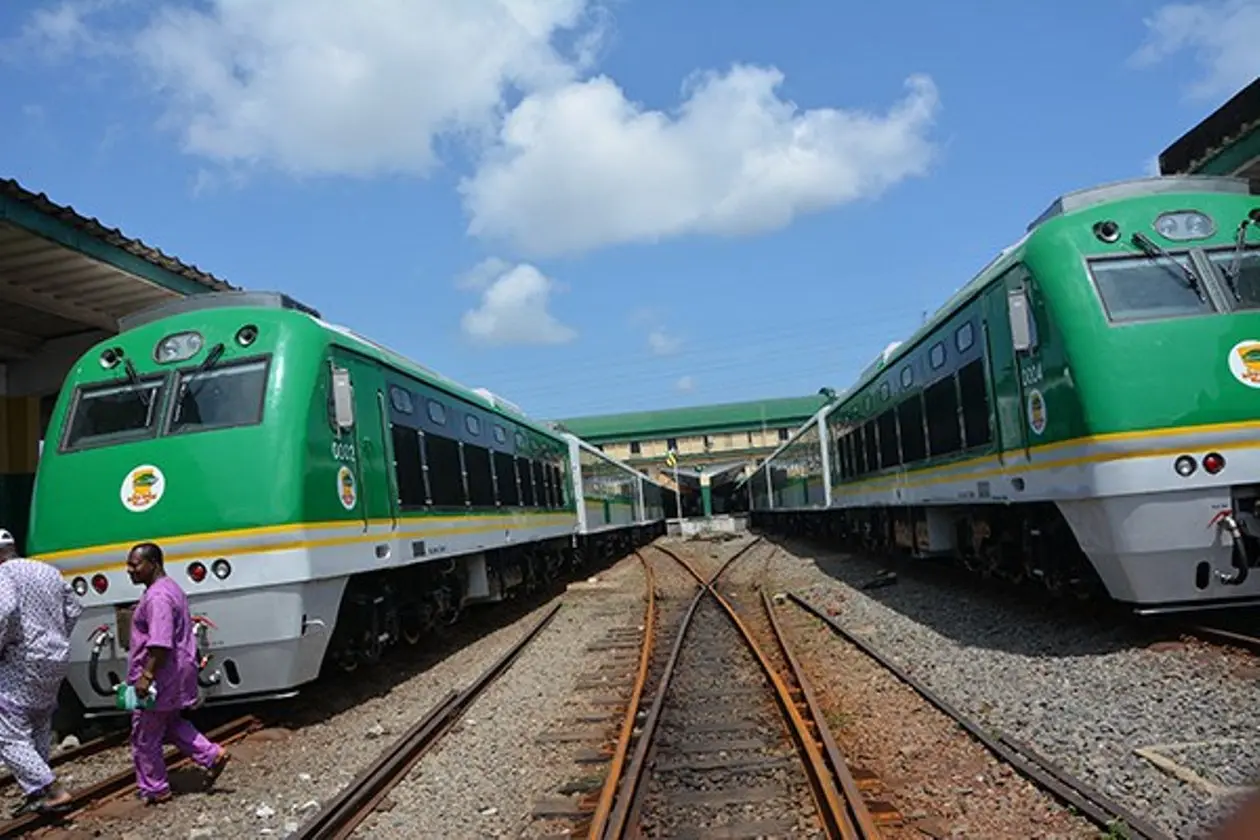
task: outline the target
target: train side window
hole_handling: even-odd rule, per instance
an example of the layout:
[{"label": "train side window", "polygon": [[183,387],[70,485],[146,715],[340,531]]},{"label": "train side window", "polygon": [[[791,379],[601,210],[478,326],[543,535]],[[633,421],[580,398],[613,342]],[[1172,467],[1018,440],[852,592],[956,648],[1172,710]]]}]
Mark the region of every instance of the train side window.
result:
[{"label": "train side window", "polygon": [[927,443],[924,430],[924,414],[921,394],[915,394],[902,402],[897,409],[902,450],[903,463],[910,464],[923,460],[927,457]]},{"label": "train side window", "polygon": [[497,489],[497,497],[500,504],[506,507],[517,507],[521,505],[519,485],[517,481],[515,462],[511,455],[501,452],[495,452],[493,456]]},{"label": "train side window", "polygon": [[967,449],[988,444],[991,440],[990,413],[983,359],[977,359],[964,366],[958,373],[959,389],[963,415],[964,443]]},{"label": "train side window", "polygon": [[520,485],[522,505],[528,508],[536,507],[536,496],[529,459],[524,457],[516,457],[516,462]]},{"label": "train side window", "polygon": [[876,435],[876,421],[872,419],[866,422],[863,427],[866,470],[868,472],[874,472],[879,469],[878,450],[878,443]]},{"label": "train side window", "polygon": [[907,389],[911,387],[914,381],[914,376],[913,369],[909,364],[901,369],[900,376],[900,381],[903,389]]},{"label": "train side window", "polygon": [[394,467],[400,507],[405,510],[420,508],[426,505],[428,501],[424,481],[424,469],[420,435],[417,430],[391,423],[390,427],[394,457]]},{"label": "train side window", "polygon": [[401,413],[406,414],[412,414],[414,409],[410,393],[406,390],[397,386],[390,386],[390,396],[391,402],[395,409]]},{"label": "train side window", "polygon": [[878,417],[877,424],[879,437],[880,465],[883,468],[891,467],[899,465],[901,460],[898,445],[895,409],[889,408]]},{"label": "train side window", "polygon": [[483,508],[492,508],[496,506],[495,487],[491,469],[491,453],[487,448],[464,442],[463,447],[464,466],[466,470],[469,502],[472,507]]},{"label": "train side window", "polygon": [[889,400],[891,395],[890,390],[890,383],[886,381],[879,386],[879,392],[880,400],[886,402]]},{"label": "train side window", "polygon": [[464,507],[466,503],[462,458],[459,449],[459,442],[446,436],[429,433],[425,435],[425,448],[432,503],[434,507]]},{"label": "train side window", "polygon": [[957,328],[955,332],[955,346],[959,353],[965,353],[974,343],[974,328],[971,322],[966,322]]},{"label": "train side window", "polygon": [[960,451],[963,445],[962,432],[959,419],[957,393],[955,379],[952,375],[942,379],[925,390],[924,399],[927,418],[929,451],[932,456],[942,455]]},{"label": "train side window", "polygon": [[943,341],[937,341],[931,348],[929,352],[929,359],[932,370],[937,370],[944,366],[946,361],[946,350]]},{"label": "train side window", "polygon": [[465,414],[465,428],[469,435],[473,437],[479,437],[481,432],[481,422],[479,418],[471,414]]},{"label": "train side window", "polygon": [[427,402],[427,411],[430,419],[435,425],[444,426],[446,423],[446,413],[445,408],[438,400],[429,399]]},{"label": "train side window", "polygon": [[553,475],[553,481],[556,491],[557,507],[564,507],[567,503],[565,488],[565,483],[563,479],[563,470],[558,466],[554,465],[551,467]]},{"label": "train side window", "polygon": [[500,424],[495,424],[493,428],[493,437],[496,443],[502,446],[506,446],[507,442],[507,437],[505,429]]}]

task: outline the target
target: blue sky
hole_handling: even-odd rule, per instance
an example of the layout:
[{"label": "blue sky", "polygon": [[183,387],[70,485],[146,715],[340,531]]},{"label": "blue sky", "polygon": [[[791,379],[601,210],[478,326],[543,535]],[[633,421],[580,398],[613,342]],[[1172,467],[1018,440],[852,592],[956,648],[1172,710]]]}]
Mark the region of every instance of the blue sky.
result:
[{"label": "blue sky", "polygon": [[0,173],[243,287],[285,290],[336,320],[472,387],[490,387],[542,418],[813,393],[823,386],[844,387],[888,342],[902,338],[1062,192],[1150,172],[1155,155],[1260,72],[1260,3],[1250,0],[994,3],[657,0],[207,0],[190,3],[143,0],[8,1],[0,10]]}]

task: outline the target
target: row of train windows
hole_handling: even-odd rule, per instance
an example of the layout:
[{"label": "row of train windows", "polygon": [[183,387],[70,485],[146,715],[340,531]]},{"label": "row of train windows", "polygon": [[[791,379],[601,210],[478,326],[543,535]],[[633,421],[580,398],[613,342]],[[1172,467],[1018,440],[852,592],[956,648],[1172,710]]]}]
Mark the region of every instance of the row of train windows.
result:
[{"label": "row of train windows", "polygon": [[[405,414],[413,414],[414,408],[411,392],[393,385],[390,389],[391,402],[396,410]],[[447,426],[447,413],[445,405],[435,398],[422,398],[426,405],[426,411],[430,421],[439,426]],[[473,413],[463,413],[465,431],[472,437],[480,437],[482,432],[482,419]],[[491,426],[492,435],[496,444],[507,446],[507,430],[501,425],[496,423]],[[518,450],[522,450],[527,446],[524,434],[518,431],[515,435],[515,442]]]},{"label": "row of train windows", "polygon": [[[966,322],[956,328],[954,336],[954,344],[958,354],[965,354],[974,344],[974,328],[971,322]],[[945,366],[947,358],[947,353],[944,340],[936,341],[929,349],[928,356],[929,366],[933,372]],[[908,389],[914,384],[914,370],[912,365],[908,363],[901,368],[899,376],[902,389]],[[891,396],[891,387],[889,382],[885,381],[880,385],[879,392],[882,401],[888,401]]]},{"label": "row of train windows", "polygon": [[986,445],[991,441],[990,412],[983,358],[971,362],[960,369],[840,437],[835,459],[842,479],[854,478],[885,468],[922,461],[930,457],[939,457]]},{"label": "row of train windows", "polygon": [[561,509],[567,504],[562,469],[555,464],[490,450],[443,436],[391,423],[396,481],[399,505],[403,510],[429,507],[519,507],[545,509]]}]

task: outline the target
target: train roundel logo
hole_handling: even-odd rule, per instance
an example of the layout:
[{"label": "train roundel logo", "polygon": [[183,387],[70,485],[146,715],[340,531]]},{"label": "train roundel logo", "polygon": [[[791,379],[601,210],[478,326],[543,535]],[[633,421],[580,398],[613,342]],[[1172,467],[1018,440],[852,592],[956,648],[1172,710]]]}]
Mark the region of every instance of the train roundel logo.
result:
[{"label": "train roundel logo", "polygon": [[1243,384],[1253,388],[1260,388],[1260,341],[1250,339],[1239,342],[1229,351],[1228,364],[1231,372],[1236,379]]},{"label": "train roundel logo", "polygon": [[1047,411],[1044,397],[1038,389],[1030,389],[1027,400],[1028,420],[1030,428],[1035,434],[1040,435],[1044,432],[1047,424]]},{"label": "train roundel logo", "polygon": [[353,509],[357,500],[357,489],[354,475],[348,467],[342,465],[337,472],[337,489],[339,499],[343,507],[347,510]]},{"label": "train roundel logo", "polygon": [[165,477],[160,469],[153,465],[142,465],[134,468],[125,476],[120,489],[120,501],[131,512],[142,512],[156,505],[165,492]]}]

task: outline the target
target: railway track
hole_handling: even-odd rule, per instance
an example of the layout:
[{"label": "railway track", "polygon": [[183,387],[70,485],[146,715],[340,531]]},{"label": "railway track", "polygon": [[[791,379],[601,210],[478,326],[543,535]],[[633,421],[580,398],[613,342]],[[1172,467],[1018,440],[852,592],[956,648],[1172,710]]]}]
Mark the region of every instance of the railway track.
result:
[{"label": "railway track", "polygon": [[[94,756],[127,743],[129,731],[125,729],[119,729],[88,740],[77,746],[62,751],[52,756],[49,761],[49,766],[55,768]],[[16,780],[10,773],[0,778],[0,793],[15,785]]]},{"label": "railway track", "polygon": [[1036,752],[1031,746],[988,727],[983,727],[941,698],[925,685],[890,660],[860,637],[848,631],[822,610],[794,593],[788,593],[787,600],[819,620],[833,633],[856,647],[916,692],[925,700],[954,721],[991,752],[1039,787],[1077,810],[1101,829],[1134,840],[1173,840],[1168,834],[1147,820],[1134,814],[1115,801]]},{"label": "railway track", "polygon": [[[651,547],[686,568],[698,585],[681,616],[663,617],[662,625],[673,627],[669,634],[645,635],[641,661],[648,662],[654,641],[669,641],[669,656],[657,673],[641,668],[597,807],[588,827],[588,837],[605,840],[630,836],[713,837],[729,838],[775,836],[878,838],[878,828],[779,629],[770,599],[762,598],[767,624],[774,635],[774,649],[767,653],[748,624],[714,586],[726,569],[762,541],[750,541],[708,578],[678,554],[657,544]],[[655,683],[648,710],[641,708],[649,678]]]},{"label": "railway track", "polygon": [[329,801],[291,836],[297,840],[329,840],[349,837],[421,758],[432,749],[485,690],[507,669],[554,618],[562,604],[557,603],[515,644],[465,688],[451,691],[373,762],[356,776],[336,797]]},{"label": "railway track", "polygon": [[[17,837],[34,830],[67,821],[90,814],[90,810],[106,801],[136,793],[134,769],[130,768],[112,775],[97,783],[73,792],[68,811],[58,814],[28,813],[19,818],[0,823],[0,838]],[[253,715],[244,715],[204,734],[219,744],[229,745],[242,739],[262,726],[261,719]],[[116,745],[108,740],[118,736],[110,735],[85,743],[78,751],[72,750],[62,754],[58,764],[95,754]],[[191,761],[182,757],[174,748],[165,751],[165,758],[168,769],[180,769],[193,766]]]}]

